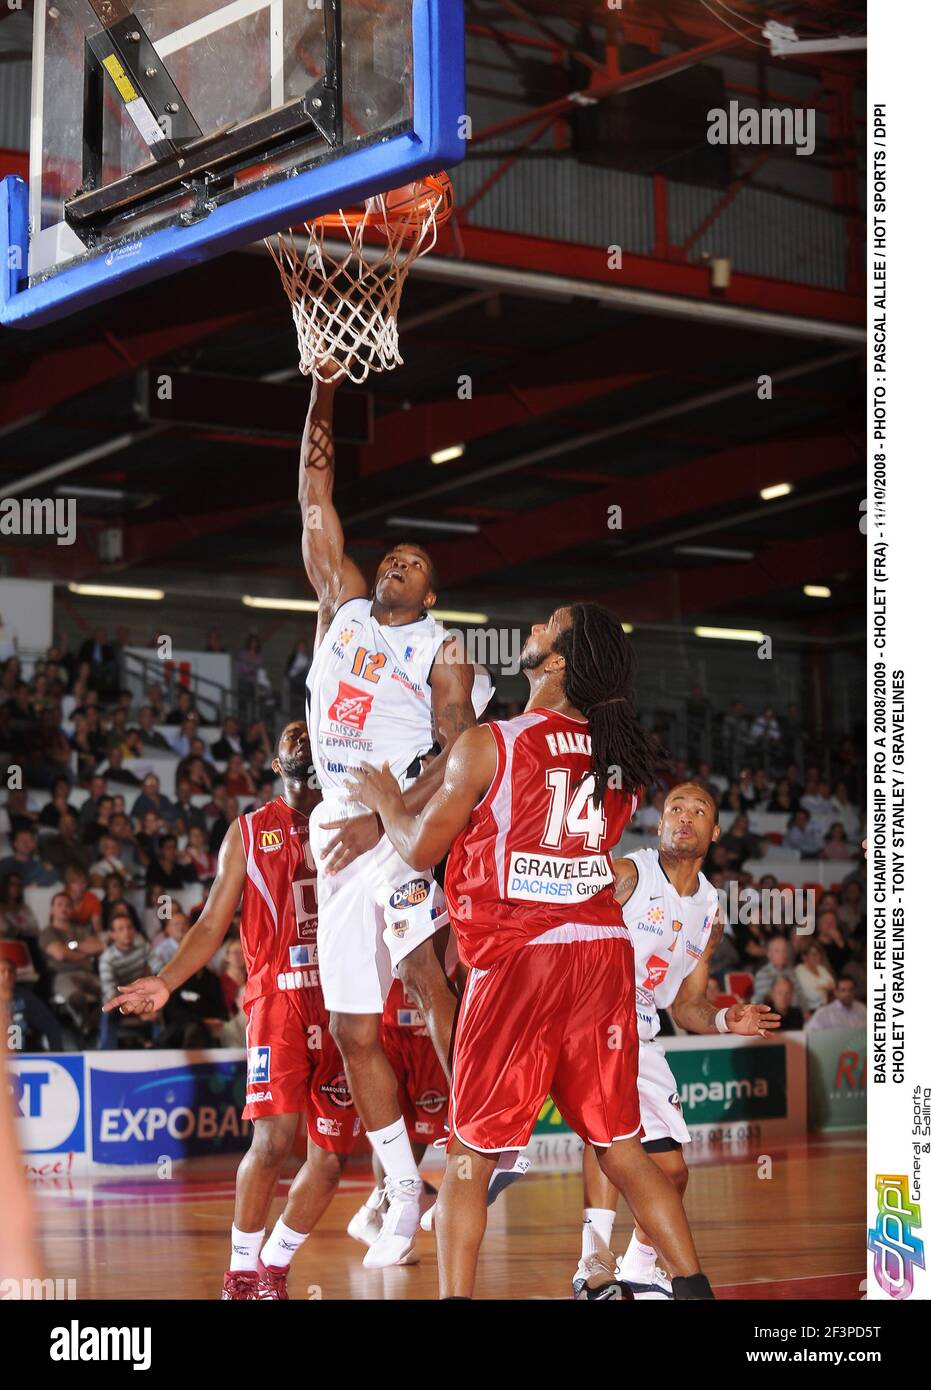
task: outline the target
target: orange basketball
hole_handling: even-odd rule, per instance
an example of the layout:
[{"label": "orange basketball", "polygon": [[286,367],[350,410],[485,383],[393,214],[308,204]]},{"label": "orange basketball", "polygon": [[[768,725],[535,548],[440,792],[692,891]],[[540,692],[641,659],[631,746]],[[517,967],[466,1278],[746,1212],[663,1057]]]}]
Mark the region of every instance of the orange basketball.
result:
[{"label": "orange basketball", "polygon": [[389,191],[379,197],[368,199],[367,206],[372,210],[380,211],[383,204],[387,222],[396,225],[410,222],[412,232],[419,227],[432,208],[436,205],[436,224],[441,227],[450,218],[454,205],[453,187],[448,174],[442,172]]}]

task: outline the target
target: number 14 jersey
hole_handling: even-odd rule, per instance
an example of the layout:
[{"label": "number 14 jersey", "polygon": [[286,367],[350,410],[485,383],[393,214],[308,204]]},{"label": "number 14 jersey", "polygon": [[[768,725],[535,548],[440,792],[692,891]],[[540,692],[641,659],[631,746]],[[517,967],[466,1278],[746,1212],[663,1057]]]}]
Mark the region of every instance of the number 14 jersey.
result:
[{"label": "number 14 jersey", "polygon": [[636,807],[637,797],[608,786],[601,808],[593,804],[589,723],[540,708],[508,721],[488,724],[496,742],[497,770],[491,785],[451,849],[445,877],[448,904],[463,962],[483,970],[538,937],[559,940],[561,927],[622,927],[622,912],[615,899],[615,881],[611,853]]}]

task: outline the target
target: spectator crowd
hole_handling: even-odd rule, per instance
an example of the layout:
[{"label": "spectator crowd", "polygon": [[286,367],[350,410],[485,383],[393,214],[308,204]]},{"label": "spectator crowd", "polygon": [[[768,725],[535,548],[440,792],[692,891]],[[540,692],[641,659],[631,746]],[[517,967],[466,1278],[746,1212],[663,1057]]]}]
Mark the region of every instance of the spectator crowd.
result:
[{"label": "spectator crowd", "polygon": [[[73,655],[59,643],[25,675],[18,654],[8,654],[0,666],[0,772],[6,790],[0,801],[0,1001],[13,1023],[13,1044],[23,1049],[243,1046],[245,1022],[241,1004],[245,973],[237,916],[219,953],[150,1021],[100,1011],[122,983],[164,967],[204,904],[227,828],[242,811],[267,804],[276,794],[272,741],[266,720],[230,716],[212,726],[190,691],[153,685],[138,697],[122,685],[118,646],[100,629]],[[865,1018],[866,876],[861,847],[862,815],[849,788],[859,789],[863,769],[848,739],[823,760],[800,766],[793,751],[807,746],[792,715],[792,738],[771,708],[751,716],[739,705],[732,710],[721,771],[702,758],[694,737],[699,691],[690,702],[682,752],[662,784],[649,791],[625,837],[622,850],[652,843],[667,787],[692,775],[714,787],[723,829],[704,866],[713,886],[750,906],[729,921],[712,964],[711,998],[768,1002],[789,1028],[861,1025]],[[774,900],[796,901],[779,868],[812,862],[811,907],[788,916],[766,910]],[[242,713],[241,687],[261,670],[257,643],[241,652],[236,671]],[[286,672],[298,705],[309,650],[298,644]],[[515,712],[496,706],[495,718]]]}]

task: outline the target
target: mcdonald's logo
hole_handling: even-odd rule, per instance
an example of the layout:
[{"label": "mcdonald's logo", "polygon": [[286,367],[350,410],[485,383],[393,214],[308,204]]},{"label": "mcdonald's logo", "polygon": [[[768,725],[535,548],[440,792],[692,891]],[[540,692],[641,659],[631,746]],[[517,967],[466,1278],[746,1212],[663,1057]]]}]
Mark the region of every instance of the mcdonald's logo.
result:
[{"label": "mcdonald's logo", "polygon": [[282,831],[277,829],[270,829],[259,832],[259,847],[265,852],[270,852],[279,850],[283,847],[284,841]]}]

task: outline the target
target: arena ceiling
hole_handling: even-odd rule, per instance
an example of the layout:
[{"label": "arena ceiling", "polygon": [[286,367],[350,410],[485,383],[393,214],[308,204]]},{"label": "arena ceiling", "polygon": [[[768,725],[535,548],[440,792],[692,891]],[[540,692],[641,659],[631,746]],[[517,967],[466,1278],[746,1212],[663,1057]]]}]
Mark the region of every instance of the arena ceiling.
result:
[{"label": "arena ceiling", "polygon": [[[602,248],[483,225],[481,197],[452,225],[433,264],[410,276],[402,317],[404,369],[370,382],[371,442],[339,446],[337,497],[351,550],[365,566],[405,531],[428,544],[438,560],[447,605],[509,614],[518,598],[602,597],[632,621],[781,619],[855,630],[862,624],[864,549],[858,523],[865,486],[862,219],[857,190],[863,143],[861,52],[773,61],[759,42],[760,24],[775,16],[810,36],[863,32],[864,6],[851,0],[782,4],[627,0],[615,22],[659,64],[686,53],[752,61],[756,77],[727,85],[778,96],[780,73],[817,80],[815,100],[831,134],[818,159],[847,238],[849,268],[840,288],[731,270],[729,286],[716,291],[701,246],[702,224],[675,245],[658,216],[654,246],[625,260],[624,279],[609,282]],[[296,371],[293,329],[275,270],[263,252],[250,249],[36,332],[0,334],[0,462],[5,496],[100,488],[113,496],[79,498],[80,532],[75,547],[0,536],[0,560],[9,574],[201,589],[219,576],[253,593],[301,596],[295,481],[303,383]],[[476,132],[500,158],[490,178],[501,185],[535,150],[529,136],[546,120],[557,131],[573,105],[528,80],[525,55],[588,70],[599,94],[623,89],[624,75],[603,64],[602,6],[577,0],[466,0],[473,52],[469,83],[476,108],[499,98],[509,114]],[[755,159],[716,198],[723,210],[753,187],[773,187],[775,164]],[[182,380],[184,404],[148,415],[153,380]],[[101,532],[122,530],[123,560],[102,561]],[[436,466],[432,452],[464,444],[460,458]],[[762,487],[791,483],[787,497],[763,502]],[[827,585],[833,596],[813,604],[805,584]],[[773,378],[772,399],[760,402],[758,380]],[[610,507],[621,507],[621,530],[607,524]],[[468,376],[472,399],[458,398]]]}]

